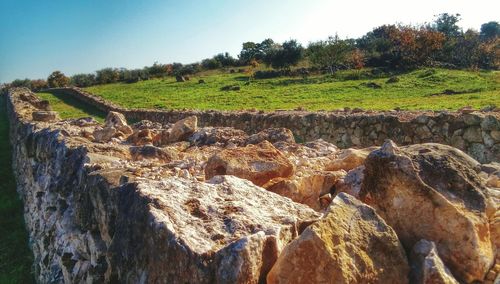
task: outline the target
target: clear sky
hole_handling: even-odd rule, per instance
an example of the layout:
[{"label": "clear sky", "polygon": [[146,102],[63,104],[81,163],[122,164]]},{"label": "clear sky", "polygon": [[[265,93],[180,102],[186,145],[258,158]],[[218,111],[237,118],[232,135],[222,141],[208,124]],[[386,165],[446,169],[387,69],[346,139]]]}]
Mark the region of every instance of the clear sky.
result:
[{"label": "clear sky", "polygon": [[462,17],[461,26],[478,30],[483,22],[500,21],[500,0],[414,0],[410,1],[394,0],[341,0],[245,0],[201,0],[197,1],[181,0],[143,0],[0,0],[0,82],[8,82],[18,78],[46,78],[53,70],[59,70],[68,75],[91,72],[104,67],[138,68],[158,62],[163,63],[175,62],[190,63],[226,51],[236,56],[244,41],[260,41],[266,38],[282,41],[292,38],[297,39],[305,45],[311,41],[322,39],[337,33],[342,37],[359,37],[378,25],[395,23],[416,24],[433,21],[434,15],[445,12],[460,13]]}]

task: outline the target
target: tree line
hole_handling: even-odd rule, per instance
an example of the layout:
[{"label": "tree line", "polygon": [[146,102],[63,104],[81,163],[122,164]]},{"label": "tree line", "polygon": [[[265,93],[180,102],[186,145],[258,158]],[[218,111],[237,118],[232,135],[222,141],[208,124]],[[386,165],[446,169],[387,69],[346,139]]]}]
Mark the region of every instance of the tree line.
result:
[{"label": "tree line", "polygon": [[153,78],[190,75],[205,70],[213,70],[222,68],[248,66],[253,69],[262,63],[282,73],[288,74],[292,67],[306,60],[311,70],[332,73],[340,69],[360,69],[366,67],[386,68],[392,70],[409,70],[427,66],[448,68],[491,69],[498,70],[500,66],[500,23],[493,21],[484,23],[478,31],[471,29],[464,31],[458,26],[460,15],[444,13],[437,16],[433,22],[417,26],[394,24],[377,27],[360,38],[352,39],[342,39],[337,36],[332,36],[327,39],[309,43],[305,48],[295,39],[279,43],[267,38],[261,42],[244,42],[237,58],[233,57],[228,53],[221,53],[196,63],[188,64],[175,63],[167,64],[155,63],[140,69],[105,68],[89,74],[78,74],[68,77],[59,71],[55,71],[45,80],[16,79],[7,86],[24,86],[36,91],[46,88],[61,87],[70,85],[80,87],[119,82],[132,83]]}]

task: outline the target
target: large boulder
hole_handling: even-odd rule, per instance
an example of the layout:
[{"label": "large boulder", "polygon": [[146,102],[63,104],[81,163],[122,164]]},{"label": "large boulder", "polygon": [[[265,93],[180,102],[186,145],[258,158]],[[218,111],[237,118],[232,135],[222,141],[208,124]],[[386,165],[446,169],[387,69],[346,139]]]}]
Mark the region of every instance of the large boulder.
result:
[{"label": "large boulder", "polygon": [[255,184],[261,186],[268,182],[269,180],[280,177],[290,177],[294,172],[294,166],[286,157],[269,142],[265,141],[255,145],[249,145],[245,147],[240,147],[229,149],[225,149],[210,157],[206,164],[205,171],[206,180],[218,175],[232,175],[252,181]]},{"label": "large boulder", "polygon": [[434,143],[415,145],[398,148],[392,141],[388,140],[380,149],[372,152],[365,161],[365,175],[360,195],[361,200],[374,206],[378,212],[397,233],[402,243],[408,251],[422,238],[436,243],[438,252],[445,264],[459,281],[470,282],[483,280],[494,259],[494,248],[491,243],[490,231],[488,223],[488,216],[492,215],[494,210],[487,196],[487,191],[478,175],[480,168],[477,162],[459,150],[452,147]]},{"label": "large boulder", "polygon": [[120,213],[117,217],[118,224],[110,251],[113,263],[123,263],[127,270],[113,272],[119,274],[122,283],[257,283],[264,279],[284,246],[296,237],[306,225],[318,219],[321,215],[303,205],[292,202],[288,199],[269,192],[245,180],[230,176],[219,176],[206,183],[176,178],[166,179],[158,182],[146,181],[136,184],[127,185],[120,189]]},{"label": "large boulder", "polygon": [[159,135],[161,137],[158,140],[159,145],[164,145],[185,140],[196,131],[197,127],[197,116],[190,116],[176,122],[172,127],[167,130],[162,131]]},{"label": "large boulder", "polygon": [[127,123],[126,119],[124,115],[118,112],[110,111],[107,116],[105,120],[105,124],[104,128],[114,128],[118,130],[125,134],[132,134],[132,129]]},{"label": "large boulder", "polygon": [[410,255],[411,265],[411,276],[410,276],[412,283],[417,284],[459,284],[448,269],[443,263],[438,254],[435,243],[425,240],[421,240],[415,244]]},{"label": "large boulder", "polygon": [[373,209],[348,194],[340,193],[333,201],[326,216],[319,221],[309,226],[300,236],[285,247],[267,277],[267,283],[271,284],[278,283],[407,283],[409,268],[404,250],[392,228],[387,225],[384,220],[377,215]]}]

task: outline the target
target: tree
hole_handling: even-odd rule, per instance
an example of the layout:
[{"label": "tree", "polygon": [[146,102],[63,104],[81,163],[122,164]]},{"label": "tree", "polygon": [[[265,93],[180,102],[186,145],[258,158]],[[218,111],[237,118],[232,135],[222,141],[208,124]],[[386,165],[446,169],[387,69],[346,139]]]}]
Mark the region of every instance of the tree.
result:
[{"label": "tree", "polygon": [[114,68],[105,68],[100,70],[96,71],[96,79],[97,83],[102,84],[106,84],[111,83],[118,82],[120,75],[118,70]]},{"label": "tree", "polygon": [[308,57],[310,62],[314,65],[321,68],[327,68],[332,75],[338,66],[346,63],[347,56],[351,48],[351,47],[347,41],[340,39],[337,35],[333,37],[329,37],[327,41],[319,41],[310,43],[307,49]]},{"label": "tree", "polygon": [[96,84],[96,76],[93,74],[76,74],[72,76],[70,80],[72,85],[79,87],[88,87]]},{"label": "tree", "polygon": [[481,27],[480,33],[481,39],[485,41],[493,39],[497,37],[500,37],[500,25],[498,22],[494,21],[490,21],[490,22],[482,24]]},{"label": "tree", "polygon": [[36,92],[46,88],[48,87],[47,81],[46,81],[42,79],[37,79],[35,80],[31,80],[31,90]]},{"label": "tree", "polygon": [[54,71],[49,75],[47,79],[47,83],[50,88],[56,88],[65,87],[69,84],[70,80],[70,78],[66,77],[62,72],[58,71]]},{"label": "tree", "polygon": [[303,55],[303,47],[295,40],[288,40],[290,41],[285,41],[282,45],[276,44],[266,52],[266,54],[263,60],[267,65],[277,69],[288,69],[292,66],[297,65]]},{"label": "tree", "polygon": [[214,58],[209,58],[202,60],[201,64],[203,68],[210,70],[217,69],[221,67],[222,66],[220,62]]},{"label": "tree", "polygon": [[444,34],[445,36],[449,38],[451,37],[455,37],[459,36],[462,32],[460,28],[457,24],[461,19],[460,18],[461,14],[453,14],[443,13],[438,15],[437,15],[435,20],[434,23],[434,28],[438,31]]},{"label": "tree", "polygon": [[357,48],[353,50],[350,55],[349,62],[353,69],[359,70],[363,68],[365,63],[365,60],[363,52],[359,49]]},{"label": "tree", "polygon": [[31,89],[31,80],[27,78],[25,79],[16,79],[10,83],[10,87],[23,87]]},{"label": "tree", "polygon": [[244,64],[249,64],[250,60],[262,61],[265,57],[268,52],[272,49],[275,44],[273,40],[268,38],[264,40],[260,43],[248,42],[243,43],[243,46],[239,56],[240,61]]}]

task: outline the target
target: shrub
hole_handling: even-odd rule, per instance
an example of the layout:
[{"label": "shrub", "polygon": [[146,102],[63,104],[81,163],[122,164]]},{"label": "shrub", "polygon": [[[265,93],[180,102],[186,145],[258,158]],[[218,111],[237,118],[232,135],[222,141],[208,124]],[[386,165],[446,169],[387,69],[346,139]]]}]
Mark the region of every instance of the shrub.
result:
[{"label": "shrub", "polygon": [[70,77],[71,86],[72,85],[79,87],[86,87],[91,86],[96,84],[96,78],[94,74],[77,74]]},{"label": "shrub", "polygon": [[274,68],[281,69],[288,69],[292,66],[295,66],[302,59],[303,53],[303,49],[301,45],[295,40],[285,41],[282,45],[274,45],[266,54],[263,59],[266,64]]},{"label": "shrub", "polygon": [[119,70],[114,68],[106,68],[96,71],[96,79],[97,83],[102,84],[104,84],[118,82],[120,75]]},{"label": "shrub", "polygon": [[47,83],[50,88],[54,88],[65,87],[70,83],[70,78],[66,77],[62,72],[58,71],[54,71],[48,76]]}]

